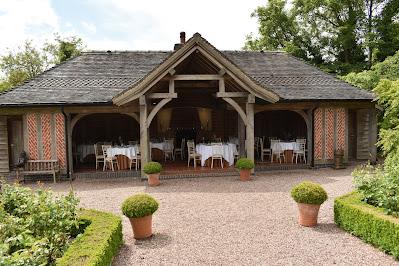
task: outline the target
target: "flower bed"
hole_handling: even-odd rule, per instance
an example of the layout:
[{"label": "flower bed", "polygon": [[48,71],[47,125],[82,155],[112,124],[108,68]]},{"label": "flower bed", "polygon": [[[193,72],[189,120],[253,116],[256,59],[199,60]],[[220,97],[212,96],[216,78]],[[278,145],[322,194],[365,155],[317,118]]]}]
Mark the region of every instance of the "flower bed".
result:
[{"label": "flower bed", "polygon": [[389,215],[385,214],[382,208],[375,207],[362,201],[362,196],[356,192],[351,193],[335,199],[334,208],[334,218],[335,222],[338,226],[369,243],[392,255],[397,259],[399,259],[399,219]]},{"label": "flower bed", "polygon": [[123,242],[122,237],[122,231],[121,218],[109,213],[92,210],[81,210],[79,213],[79,218],[84,221],[88,222],[89,224],[85,229],[81,237],[77,238],[70,246],[63,256],[63,257],[57,260],[57,265],[110,265],[113,258],[118,252],[119,249]]}]

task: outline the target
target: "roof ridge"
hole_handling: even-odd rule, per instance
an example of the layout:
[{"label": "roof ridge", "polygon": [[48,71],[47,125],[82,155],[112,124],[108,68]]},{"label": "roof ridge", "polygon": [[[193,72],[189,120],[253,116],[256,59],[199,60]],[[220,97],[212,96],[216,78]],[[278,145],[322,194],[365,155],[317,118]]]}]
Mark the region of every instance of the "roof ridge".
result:
[{"label": "roof ridge", "polygon": [[90,51],[85,51],[81,53],[84,54],[105,54],[122,53],[170,53],[174,51],[170,50],[88,50]]}]

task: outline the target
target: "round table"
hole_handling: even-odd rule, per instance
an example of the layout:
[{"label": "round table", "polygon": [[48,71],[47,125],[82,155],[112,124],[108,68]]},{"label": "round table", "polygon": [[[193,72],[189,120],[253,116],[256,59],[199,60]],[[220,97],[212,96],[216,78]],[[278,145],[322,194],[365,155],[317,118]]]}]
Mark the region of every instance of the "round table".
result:
[{"label": "round table", "polygon": [[[237,149],[236,144],[230,143],[226,143],[228,144],[222,144],[222,153],[223,159],[227,161],[230,167],[234,164],[234,155],[237,151]],[[196,152],[200,154],[201,154],[201,166],[205,166],[205,161],[212,157],[213,153],[213,147],[214,147],[218,145],[204,144],[198,144],[196,147]]]},{"label": "round table", "polygon": [[118,162],[119,168],[121,170],[125,170],[130,168],[130,160],[134,158],[136,156],[139,149],[138,145],[132,145],[134,146],[120,147],[112,147],[107,149],[107,154],[112,157],[116,157]]}]

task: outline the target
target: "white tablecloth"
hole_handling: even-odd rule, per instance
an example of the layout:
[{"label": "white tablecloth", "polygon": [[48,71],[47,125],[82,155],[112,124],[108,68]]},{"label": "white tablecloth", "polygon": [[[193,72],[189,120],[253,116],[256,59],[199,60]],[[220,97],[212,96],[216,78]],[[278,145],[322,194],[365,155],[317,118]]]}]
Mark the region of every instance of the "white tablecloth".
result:
[{"label": "white tablecloth", "polygon": [[81,163],[86,156],[91,154],[95,154],[94,147],[94,145],[92,144],[82,144],[77,146],[77,152],[80,156]]},{"label": "white tablecloth", "polygon": [[167,150],[173,150],[174,146],[172,143],[166,142],[160,142],[158,143],[154,142],[150,142],[150,147],[151,149],[154,148],[158,149],[162,151]]},{"label": "white tablecloth", "polygon": [[117,155],[122,155],[126,156],[130,159],[133,159],[136,155],[138,150],[138,146],[136,144],[135,146],[121,147],[112,147],[107,149],[107,156],[112,157],[116,156]]},{"label": "white tablecloth", "polygon": [[[222,147],[223,152],[222,154],[224,159],[228,162],[230,166],[234,164],[234,154],[237,150],[236,144],[230,143],[226,144],[223,144]],[[205,165],[205,161],[213,155],[213,150],[212,145],[202,144],[198,144],[196,147],[196,152],[202,155],[201,161],[201,165],[204,166]]]},{"label": "white tablecloth", "polygon": [[299,146],[297,142],[277,142],[273,144],[271,148],[273,150],[279,150],[283,151],[288,150],[298,150],[299,148]]}]

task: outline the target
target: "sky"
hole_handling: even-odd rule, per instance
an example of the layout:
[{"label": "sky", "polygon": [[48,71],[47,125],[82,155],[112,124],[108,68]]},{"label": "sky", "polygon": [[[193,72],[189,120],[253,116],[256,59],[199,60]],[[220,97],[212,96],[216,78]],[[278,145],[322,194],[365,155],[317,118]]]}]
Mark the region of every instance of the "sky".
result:
[{"label": "sky", "polygon": [[173,0],[129,0],[0,0],[0,53],[4,53],[8,49],[14,50],[26,40],[32,40],[34,45],[39,46],[47,40],[54,40],[54,33],[58,33],[62,36],[77,36],[82,38],[88,50],[173,50],[173,45],[179,41],[179,31],[185,31],[188,39],[197,31],[211,43],[219,49],[224,50],[237,50],[242,48],[247,34],[257,32],[257,23],[256,18],[250,18],[251,14],[257,6],[266,5],[266,0]]}]

